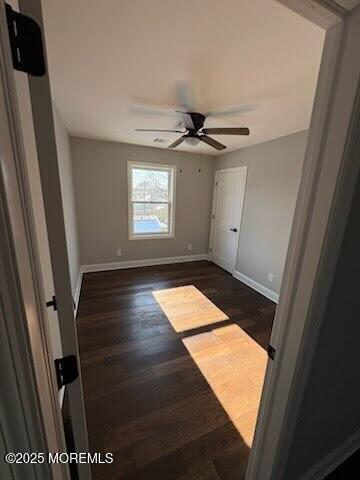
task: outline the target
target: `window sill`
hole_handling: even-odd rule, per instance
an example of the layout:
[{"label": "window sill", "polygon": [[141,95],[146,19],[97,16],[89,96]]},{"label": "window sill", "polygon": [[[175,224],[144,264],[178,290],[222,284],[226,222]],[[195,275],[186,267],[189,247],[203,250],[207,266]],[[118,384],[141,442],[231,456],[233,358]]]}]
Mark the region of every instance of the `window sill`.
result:
[{"label": "window sill", "polygon": [[136,234],[132,235],[129,235],[129,240],[138,240],[157,239],[169,239],[174,238],[174,234]]}]

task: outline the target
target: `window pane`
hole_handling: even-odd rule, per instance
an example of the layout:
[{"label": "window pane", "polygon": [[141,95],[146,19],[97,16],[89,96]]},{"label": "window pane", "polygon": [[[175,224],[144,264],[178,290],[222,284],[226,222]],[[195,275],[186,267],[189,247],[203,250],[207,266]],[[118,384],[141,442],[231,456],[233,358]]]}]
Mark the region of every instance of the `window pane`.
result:
[{"label": "window pane", "polygon": [[133,210],[134,214],[133,221],[133,230],[134,234],[167,233],[169,232],[169,204],[165,204],[133,203]]},{"label": "window pane", "polygon": [[132,173],[132,186],[133,196],[132,200],[137,201],[159,202],[163,201],[167,202],[169,199],[169,179],[170,171],[154,170],[137,168],[133,168]]}]

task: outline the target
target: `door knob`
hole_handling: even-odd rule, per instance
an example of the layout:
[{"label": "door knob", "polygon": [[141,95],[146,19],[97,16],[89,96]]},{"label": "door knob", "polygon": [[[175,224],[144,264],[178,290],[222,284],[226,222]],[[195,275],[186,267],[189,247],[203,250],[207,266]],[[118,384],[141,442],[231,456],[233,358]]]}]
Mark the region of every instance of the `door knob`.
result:
[{"label": "door knob", "polygon": [[236,232],[238,231],[237,228],[230,228],[231,231]]}]

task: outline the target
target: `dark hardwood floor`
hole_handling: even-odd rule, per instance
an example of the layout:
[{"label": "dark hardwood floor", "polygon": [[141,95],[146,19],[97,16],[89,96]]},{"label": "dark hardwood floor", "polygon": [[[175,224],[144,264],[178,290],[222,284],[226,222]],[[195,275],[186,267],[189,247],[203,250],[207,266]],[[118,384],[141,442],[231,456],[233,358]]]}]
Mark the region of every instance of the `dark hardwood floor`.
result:
[{"label": "dark hardwood floor", "polygon": [[193,284],[229,317],[229,321],[203,328],[199,331],[216,329],[228,323],[236,323],[264,348],[268,346],[275,308],[273,303],[237,280],[214,264],[203,261],[197,262],[85,274],[82,289],[78,314],[78,330],[90,444],[92,452],[113,452],[114,464],[94,466],[94,479],[155,480],[228,480],[243,478],[249,450],[207,382],[182,342],[184,335],[176,333],[152,294],[153,290]]}]

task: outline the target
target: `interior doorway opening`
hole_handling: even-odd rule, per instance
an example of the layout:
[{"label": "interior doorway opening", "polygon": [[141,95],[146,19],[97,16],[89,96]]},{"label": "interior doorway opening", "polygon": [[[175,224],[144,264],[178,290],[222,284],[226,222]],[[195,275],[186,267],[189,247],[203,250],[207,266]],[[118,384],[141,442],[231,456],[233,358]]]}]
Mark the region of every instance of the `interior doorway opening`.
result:
[{"label": "interior doorway opening", "polygon": [[[71,343],[74,347],[75,345],[75,349],[77,348],[76,341],[76,331],[73,340],[72,338],[72,342],[68,343],[65,342],[66,346],[67,349]],[[290,269],[291,265],[289,264],[290,265],[287,272],[288,275],[286,279],[286,284],[287,288],[289,285],[295,286],[292,284],[295,282],[291,282],[289,279],[289,275],[288,271],[292,270]],[[281,330],[281,325],[278,323],[277,325],[278,329],[276,333],[277,335],[274,335],[274,331],[273,334],[273,339],[278,340],[280,339],[276,336],[278,335],[280,330]],[[72,305],[72,301],[70,301],[71,294],[67,295],[68,299],[65,303],[67,303],[67,310],[70,311],[70,310],[68,307],[70,305]],[[218,333],[222,332],[226,332],[224,333],[225,337],[227,335],[229,324],[228,326],[218,327],[221,328],[225,328],[225,330],[219,330]],[[249,476],[254,475],[254,462],[250,467],[250,469],[248,475]],[[280,302],[280,308],[283,310],[280,312],[283,316],[283,311],[285,308],[286,302]],[[202,369],[205,373],[206,368],[204,366],[199,360],[199,358],[198,357],[199,364],[198,366],[201,371]],[[314,141],[313,138],[311,143],[311,140],[308,146],[308,149],[311,150],[311,148],[314,148]],[[105,305],[105,321],[108,321],[111,323],[111,320],[109,321],[109,317],[107,317],[107,313],[110,313],[106,311],[107,307]],[[115,358],[110,358],[110,363],[112,363],[114,361],[116,363],[116,355],[117,355],[114,351],[113,353],[115,357]],[[190,349],[190,343],[188,351],[191,350],[195,349],[196,351],[197,345],[192,345]],[[62,334],[64,336],[64,340],[66,340],[66,333],[65,331],[66,329],[63,329]],[[158,469],[158,464],[153,464],[151,467],[155,469],[155,472],[157,467]],[[78,387],[77,393],[79,393],[79,391],[81,396],[81,386],[82,385],[78,385],[79,389]],[[54,231],[52,231],[50,237],[50,238],[54,239]],[[298,203],[300,206],[300,211],[301,209],[301,200],[304,200],[301,197]],[[131,462],[134,460],[128,458],[127,461],[129,461],[129,465],[131,465]],[[258,447],[257,449],[256,447],[256,452],[260,452],[261,450],[262,449]],[[191,251],[192,245],[191,243],[188,247],[189,251]],[[106,335],[105,334],[105,338],[111,345],[112,340],[106,339]],[[218,387],[217,385],[213,384],[213,388],[216,390]],[[49,222],[52,227],[56,227],[54,223]],[[76,402],[75,397],[73,397],[74,405],[75,407]],[[314,119],[319,122],[319,117],[318,119],[315,115]],[[234,330],[236,331],[238,329],[236,328],[234,329],[233,328],[232,334],[234,334]],[[80,411],[81,409],[81,400],[79,404],[78,402],[78,408],[80,404]],[[91,265],[86,265],[87,268],[90,269]],[[99,272],[100,270],[99,264],[96,268],[97,268]],[[135,364],[136,362],[136,355],[134,355],[135,358],[131,360],[135,360]],[[50,249],[54,248],[54,245],[52,245],[51,244]],[[61,260],[57,259],[58,262],[62,260],[63,260],[63,258],[59,259]],[[137,300],[136,298],[135,298],[134,299],[135,304]],[[80,438],[79,438],[76,440],[81,442]],[[286,298],[286,293],[285,291],[284,298]],[[186,344],[186,342],[185,341],[187,337],[183,339]],[[184,475],[186,475],[187,471],[186,473],[184,469]],[[57,264],[56,260],[55,262],[54,260],[53,263]],[[259,431],[261,432],[261,424],[260,427]],[[335,187],[336,181],[335,183],[334,181],[334,189]],[[45,182],[44,181],[43,187],[45,186]],[[49,188],[47,191],[47,193],[49,193]],[[56,281],[55,284],[55,288],[57,288],[56,285]],[[69,288],[67,288],[68,292],[69,294]],[[69,330],[67,329],[67,333],[69,333]],[[280,318],[280,315],[278,315],[278,318]],[[202,333],[199,333],[199,335],[202,335]],[[199,338],[201,337],[197,337],[197,341]],[[194,356],[196,356],[194,352],[193,351]],[[222,461],[223,460],[220,460],[220,464]],[[294,241],[294,237],[293,240],[294,244],[295,242]],[[326,64],[325,67],[328,67]],[[41,154],[41,150],[40,148],[40,152]],[[75,337],[75,341],[74,343],[74,339]],[[90,343],[91,345],[91,341],[89,341]],[[82,433],[84,433],[85,429]],[[85,438],[83,435],[83,439]],[[288,259],[288,264],[289,262],[289,260]],[[337,46],[339,46],[338,43]],[[31,86],[34,87],[34,85]],[[313,122],[317,123],[315,121]],[[51,240],[50,243],[52,243]],[[134,332],[136,330],[135,328]],[[212,330],[215,331],[215,330],[216,329]],[[79,397],[78,399],[81,397],[77,396]],[[75,408],[74,412],[76,410]],[[261,440],[260,438],[259,442]],[[340,161],[339,164],[340,166]],[[304,176],[303,179],[304,181]],[[293,249],[292,252],[294,251]],[[56,277],[56,272],[55,275]],[[64,276],[63,279],[65,278]],[[96,399],[96,394],[95,397]],[[26,3],[25,1],[24,3]],[[38,111],[37,113],[39,113]],[[317,113],[316,111],[315,113]],[[46,187],[48,188],[50,187]],[[234,228],[236,228],[235,226]],[[121,250],[119,251],[121,252]],[[119,254],[121,255],[121,253]],[[181,256],[180,258],[182,258]],[[181,259],[180,261],[182,261]],[[88,271],[90,271],[89,269]],[[204,333],[206,333],[205,331]],[[201,368],[200,366],[201,364]],[[81,384],[81,382],[79,383]],[[35,116],[36,118],[36,115]],[[321,115],[320,116],[321,118]],[[309,158],[309,155],[308,156]],[[43,165],[42,166],[43,168]],[[46,189],[45,190],[46,192]],[[305,198],[305,195],[304,196]],[[50,228],[51,230],[51,227]],[[295,229],[296,231],[296,228]],[[289,256],[288,258],[289,259]],[[57,280],[58,282],[58,279]],[[65,296],[64,297],[65,299]],[[91,304],[91,301],[90,302]],[[91,314],[90,315],[91,317]],[[124,357],[123,358],[124,360]],[[209,382],[208,383],[209,385]],[[121,435],[120,436],[121,438]],[[86,441],[85,442],[86,444]],[[185,467],[184,468],[185,470]]]}]

